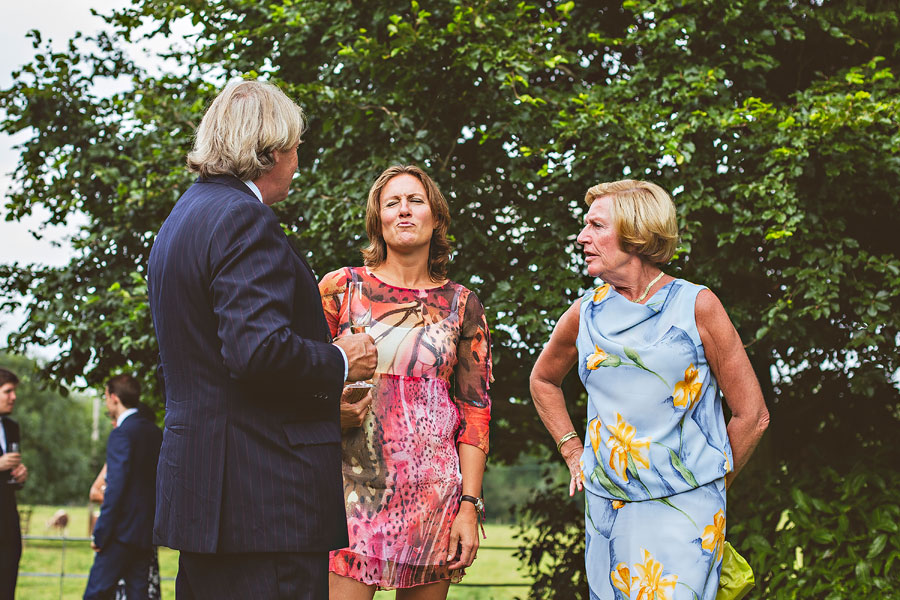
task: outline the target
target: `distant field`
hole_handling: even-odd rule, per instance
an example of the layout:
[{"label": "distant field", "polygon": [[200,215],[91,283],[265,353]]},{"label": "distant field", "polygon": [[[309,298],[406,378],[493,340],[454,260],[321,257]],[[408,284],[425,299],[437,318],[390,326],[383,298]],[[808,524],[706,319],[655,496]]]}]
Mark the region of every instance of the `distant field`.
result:
[{"label": "distant field", "polygon": [[[63,542],[32,540],[25,542],[16,591],[17,598],[25,600],[41,600],[74,599],[82,597],[93,555],[87,542],[67,542],[63,551]],[[482,547],[474,566],[470,568],[462,584],[451,586],[450,600],[509,600],[527,596],[528,587],[512,587],[508,588],[467,586],[463,584],[514,583],[528,583],[529,579],[518,571],[518,561],[512,556],[514,549],[497,550]],[[28,533],[38,536],[57,536],[63,533],[47,527],[46,523],[60,507],[50,506],[33,506]],[[65,530],[67,537],[87,537],[88,510],[86,506],[64,507],[69,517],[69,523]],[[488,538],[482,541],[483,546],[515,546],[512,536],[516,530],[513,526],[490,524],[485,526]],[[177,572],[177,552],[161,547],[159,553],[161,576],[174,578]],[[174,581],[162,580],[163,598],[174,600]],[[80,578],[64,578],[62,584],[62,596],[60,596],[60,572],[79,574]],[[375,600],[388,600],[395,595],[391,592],[378,592]],[[57,577],[30,577],[24,573],[55,573]],[[29,507],[19,506],[25,511]]]}]

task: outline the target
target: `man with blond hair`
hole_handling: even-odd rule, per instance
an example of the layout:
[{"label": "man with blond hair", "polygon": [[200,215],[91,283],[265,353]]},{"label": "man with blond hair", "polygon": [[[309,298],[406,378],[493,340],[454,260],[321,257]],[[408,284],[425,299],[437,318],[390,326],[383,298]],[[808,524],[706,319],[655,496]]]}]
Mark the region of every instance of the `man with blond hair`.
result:
[{"label": "man with blond hair", "polygon": [[331,343],[314,274],[301,253],[290,245],[270,205],[286,199],[297,165],[297,150],[304,125],[302,110],[274,85],[251,80],[230,82],[209,107],[197,131],[187,166],[200,175],[163,223],[151,251],[148,278],[151,311],[160,351],[159,374],[166,398],[165,430],[158,468],[154,542],[181,551],[176,588],[178,600],[234,598],[327,598],[328,551],[347,545],[340,456],[339,400],[344,382],[368,379],[373,374],[377,357],[372,338],[366,334],[349,335]]}]

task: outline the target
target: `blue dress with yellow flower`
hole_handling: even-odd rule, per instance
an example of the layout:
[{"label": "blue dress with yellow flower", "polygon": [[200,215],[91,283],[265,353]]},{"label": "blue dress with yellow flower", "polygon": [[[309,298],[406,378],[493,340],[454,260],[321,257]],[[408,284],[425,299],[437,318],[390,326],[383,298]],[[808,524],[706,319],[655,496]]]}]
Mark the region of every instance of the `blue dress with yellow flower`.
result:
[{"label": "blue dress with yellow flower", "polygon": [[577,341],[579,374],[588,392],[588,429],[582,463],[586,496],[586,563],[591,599],[713,600],[717,592],[725,532],[725,474],[731,470],[732,454],[726,431],[718,385],[708,365],[695,320],[695,300],[702,287],[676,278],[661,288],[643,305],[631,302],[605,283],[582,297]]}]

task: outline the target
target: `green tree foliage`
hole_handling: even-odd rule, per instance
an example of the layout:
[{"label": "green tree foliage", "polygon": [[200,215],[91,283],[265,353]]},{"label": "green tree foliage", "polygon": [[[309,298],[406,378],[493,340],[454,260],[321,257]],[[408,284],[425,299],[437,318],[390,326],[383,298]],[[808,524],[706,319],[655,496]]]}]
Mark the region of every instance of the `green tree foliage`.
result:
[{"label": "green tree foliage", "polygon": [[70,396],[66,397],[49,390],[34,361],[23,357],[0,353],[0,365],[16,373],[20,380],[17,390],[17,400],[12,417],[20,425],[22,458],[29,471],[29,479],[17,495],[18,502],[28,504],[49,504],[86,503],[90,486],[103,463],[102,448],[91,448],[91,407],[87,399]]},{"label": "green tree foliage", "polygon": [[[898,449],[884,446],[898,426],[897,345],[900,322],[900,261],[892,233],[898,230],[900,22],[894,2],[849,0],[715,2],[711,0],[428,2],[138,0],[109,18],[118,36],[72,41],[67,52],[52,53],[35,33],[36,59],[19,71],[15,85],[0,93],[6,133],[28,130],[8,205],[12,219],[47,206],[55,223],[80,210],[89,221],[74,242],[76,257],[64,268],[3,265],[8,290],[28,296],[29,321],[10,341],[12,347],[57,342],[68,350],[46,366],[48,376],[65,383],[82,374],[94,385],[123,366],[150,375],[156,354],[146,302],[144,268],[154,232],[190,180],[183,167],[191,132],[225,76],[256,75],[280,82],[308,111],[311,126],[301,149],[301,174],[289,199],[276,207],[286,230],[306,248],[320,274],[344,263],[358,264],[365,193],[377,172],[397,161],[424,165],[450,197],[456,249],[450,276],[476,290],[489,311],[495,355],[493,456],[506,461],[550,442],[528,402],[527,376],[557,317],[589,282],[574,242],[589,185],[628,176],[654,180],[674,192],[684,239],[670,272],[710,286],[720,296],[742,334],[770,404],[773,424],[756,469],[739,479],[728,504],[733,508],[789,473],[848,464],[847,457],[880,456],[870,469],[896,469]],[[576,510],[559,517],[562,490],[537,496],[528,506],[539,533],[525,537],[533,569],[550,566],[538,580],[534,595],[571,598],[583,593],[578,545],[559,543],[578,519]],[[129,62],[118,45],[148,29],[165,34],[180,19],[190,20],[197,29],[189,51],[173,53],[173,72],[153,76]],[[574,377],[564,383],[576,422],[583,423],[584,393]],[[779,515],[792,501],[775,492],[753,507]],[[95,93],[97,83],[116,76],[126,89],[106,98]],[[793,573],[793,549],[765,566]],[[795,598],[818,597],[798,588],[786,588]],[[734,526],[737,547],[751,533]],[[773,540],[772,527],[752,532]]]},{"label": "green tree foliage", "polygon": [[829,600],[852,598],[899,598],[897,567],[900,557],[900,505],[897,500],[897,491],[900,487],[900,472],[896,468],[896,451],[886,454],[873,449],[859,460],[845,459],[811,468],[796,464],[783,467],[776,475],[763,479],[756,486],[745,485],[741,488],[739,504],[729,498],[729,538],[740,539],[739,550],[750,559],[757,575],[753,598],[803,598]]}]

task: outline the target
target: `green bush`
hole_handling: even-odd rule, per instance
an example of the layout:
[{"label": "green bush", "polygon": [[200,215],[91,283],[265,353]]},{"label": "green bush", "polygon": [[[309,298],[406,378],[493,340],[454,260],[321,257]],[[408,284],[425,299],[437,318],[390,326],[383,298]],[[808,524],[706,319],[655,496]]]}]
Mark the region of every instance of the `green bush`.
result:
[{"label": "green bush", "polygon": [[588,597],[584,558],[585,544],[583,496],[579,494],[572,498],[568,497],[568,476],[561,482],[555,469],[548,467],[545,472],[543,483],[520,509],[518,557],[534,580],[529,598],[563,598],[577,600]]},{"label": "green bush", "polygon": [[16,494],[19,504],[64,504],[76,502],[87,502],[89,488],[103,462],[106,435],[109,429],[107,420],[102,418],[101,441],[94,449],[91,441],[90,402],[84,397],[64,396],[47,388],[49,383],[40,376],[36,363],[28,358],[0,353],[0,365],[13,371],[21,379],[17,389],[18,398],[12,416],[20,425],[22,458],[29,471],[29,478],[25,486]]},{"label": "green bush", "polygon": [[728,501],[728,537],[754,568],[757,585],[747,599],[834,600],[850,598],[883,599],[900,598],[900,570],[895,563],[900,559],[900,504],[898,498],[900,479],[895,463],[886,456],[869,456],[865,462],[791,469],[787,468],[751,485],[737,488]]}]

